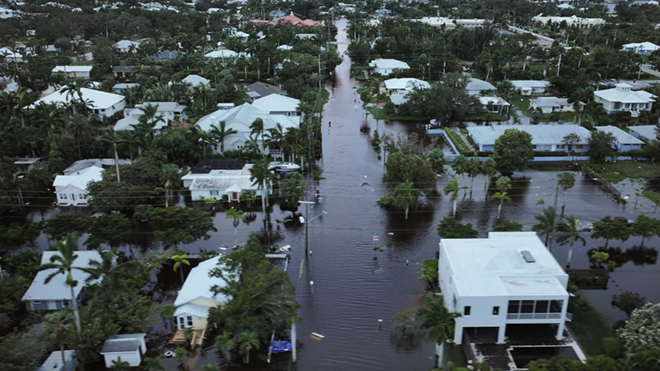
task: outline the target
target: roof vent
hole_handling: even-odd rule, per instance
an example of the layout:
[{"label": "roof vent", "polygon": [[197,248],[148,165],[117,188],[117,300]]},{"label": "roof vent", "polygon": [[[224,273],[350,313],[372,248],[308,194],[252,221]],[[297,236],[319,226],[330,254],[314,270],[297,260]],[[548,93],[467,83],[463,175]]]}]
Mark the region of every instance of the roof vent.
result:
[{"label": "roof vent", "polygon": [[523,257],[527,263],[535,263],[535,259],[534,258],[530,252],[526,250],[521,251]]}]

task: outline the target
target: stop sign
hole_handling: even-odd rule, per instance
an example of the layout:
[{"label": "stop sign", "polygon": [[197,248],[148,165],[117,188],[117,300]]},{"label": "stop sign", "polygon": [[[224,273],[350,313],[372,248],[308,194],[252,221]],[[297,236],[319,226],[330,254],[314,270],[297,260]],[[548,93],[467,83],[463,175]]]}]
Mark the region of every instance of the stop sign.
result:
[{"label": "stop sign", "polygon": [[379,237],[376,235],[373,236],[373,241],[376,242],[378,242],[379,241]]}]

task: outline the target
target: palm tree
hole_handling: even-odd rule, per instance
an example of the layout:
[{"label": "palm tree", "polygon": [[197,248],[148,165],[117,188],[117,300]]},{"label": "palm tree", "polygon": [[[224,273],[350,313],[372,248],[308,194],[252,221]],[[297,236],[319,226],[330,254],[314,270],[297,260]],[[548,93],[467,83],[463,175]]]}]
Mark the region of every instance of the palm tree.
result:
[{"label": "palm tree", "polygon": [[43,334],[49,338],[49,340],[58,344],[60,348],[62,359],[63,370],[67,371],[67,366],[65,354],[65,344],[73,330],[70,315],[69,317],[70,312],[64,310],[45,315],[44,321],[42,327]]},{"label": "palm tree", "polygon": [[191,264],[190,263],[187,259],[187,254],[183,255],[184,254],[180,255],[175,255],[171,257],[171,258],[175,263],[173,267],[175,273],[178,269],[179,270],[181,278],[181,282],[184,283],[183,270],[182,265],[184,264],[189,266]]},{"label": "palm tree", "polygon": [[532,226],[532,230],[546,235],[545,241],[545,245],[550,249],[552,248],[547,244],[552,238],[552,234],[555,229],[556,216],[554,207],[548,207],[544,208],[542,214],[534,217],[539,223]]},{"label": "palm tree", "polygon": [[444,345],[447,335],[449,329],[453,328],[454,324],[454,319],[461,316],[459,313],[451,312],[448,311],[444,304],[442,296],[435,300],[428,296],[424,296],[424,300],[427,304],[428,308],[418,310],[418,315],[422,320],[420,327],[427,330],[427,339],[434,342],[439,345],[438,354],[438,365],[442,364]]},{"label": "palm tree", "polygon": [[164,164],[161,169],[161,180],[164,184],[164,188],[166,192],[166,200],[165,206],[169,208],[169,201],[171,194],[173,188],[178,188],[181,183],[181,177],[178,166],[175,164]]},{"label": "palm tree", "polygon": [[410,207],[416,208],[417,204],[418,198],[421,194],[419,190],[414,188],[414,182],[409,182],[405,183],[401,183],[391,192],[390,197],[393,201],[394,208],[405,210],[405,219],[408,220],[408,213]]},{"label": "palm tree", "polygon": [[575,218],[576,217],[572,215],[565,218],[566,222],[562,222],[557,225],[556,230],[564,234],[558,236],[557,241],[563,244],[570,240],[570,245],[567,258],[566,269],[570,268],[571,261],[573,252],[573,246],[576,240],[582,241],[584,247],[586,244],[586,240],[578,234],[582,232],[587,232],[590,230],[587,228],[579,229],[578,226],[579,220]]},{"label": "palm tree", "polygon": [[575,173],[568,171],[564,171],[559,174],[557,179],[554,207],[556,211],[559,191],[559,187],[561,186],[563,191],[565,191],[573,187],[575,183]]},{"label": "palm tree", "polygon": [[91,141],[91,137],[95,129],[91,126],[88,118],[80,114],[74,114],[68,118],[66,125],[67,130],[76,140],[79,158],[82,159],[81,148],[81,143],[85,143]]},{"label": "palm tree", "polygon": [[501,215],[501,211],[503,204],[504,201],[510,202],[511,198],[507,196],[507,192],[496,192],[495,194],[491,196],[491,200],[498,201],[499,199],[500,203],[498,209],[497,219],[499,220]]},{"label": "palm tree", "polygon": [[250,181],[253,181],[252,185],[256,185],[261,192],[262,198],[262,207],[265,214],[266,208],[266,200],[270,192],[269,190],[271,185],[275,179],[275,175],[273,171],[277,168],[270,168],[270,163],[268,159],[264,157],[264,159],[257,161],[250,170]]},{"label": "palm tree", "polygon": [[62,109],[59,108],[53,104],[49,105],[42,102],[36,106],[34,111],[37,116],[35,121],[43,128],[45,128],[49,137],[52,136],[57,128],[62,128],[65,122]]},{"label": "palm tree", "polygon": [[[276,148],[282,151],[282,142],[284,138],[284,130],[282,124],[276,123],[276,127],[267,129],[267,133],[264,136],[264,145],[271,149],[271,146]],[[282,155],[283,157],[283,152]]]},{"label": "palm tree", "polygon": [[459,183],[457,177],[453,177],[443,189],[444,194],[446,195],[451,193],[450,202],[453,202],[453,216],[456,216],[457,200],[458,192],[462,189],[467,189],[467,186],[459,186]]},{"label": "palm tree", "polygon": [[81,87],[74,81],[70,81],[67,85],[62,88],[60,92],[65,95],[65,99],[70,102],[70,106],[72,107],[74,116],[76,114],[75,105],[76,95],[80,101],[84,98],[82,96]]},{"label": "palm tree", "polygon": [[250,136],[254,136],[255,143],[256,142],[258,142],[260,134],[261,135],[262,135],[265,129],[263,120],[259,118],[257,118],[250,126],[251,131]]},{"label": "palm tree", "polygon": [[136,260],[130,260],[126,262],[117,263],[117,251],[114,249],[103,251],[99,248],[100,261],[92,260],[89,263],[90,267],[85,270],[89,275],[85,282],[91,282],[101,278],[103,279],[102,285],[111,290],[118,290],[122,288],[128,280],[140,274],[146,273],[146,267]]},{"label": "palm tree", "polygon": [[115,158],[115,165],[116,169],[117,181],[119,184],[121,181],[119,167],[118,155],[117,148],[118,144],[123,142],[123,140],[117,133],[117,132],[111,129],[107,129],[104,133],[99,139],[102,143],[103,142],[112,144]]},{"label": "palm tree", "polygon": [[224,140],[229,136],[237,133],[236,129],[231,128],[227,129],[226,127],[226,123],[224,120],[219,122],[217,127],[213,125],[209,133],[214,140],[220,143],[221,153],[224,153]]},{"label": "palm tree", "polygon": [[48,284],[57,274],[66,274],[66,285],[70,287],[71,303],[71,307],[73,308],[77,333],[81,334],[81,326],[76,295],[75,297],[74,289],[79,282],[73,279],[72,272],[75,269],[86,271],[88,269],[74,266],[75,261],[79,256],[75,253],[77,248],[78,235],[70,232],[64,239],[56,242],[55,247],[58,253],[51,256],[50,263],[42,264],[38,269],[39,271],[44,270],[51,269],[55,270],[46,277],[44,284]]},{"label": "palm tree", "polygon": [[111,370],[116,371],[130,371],[131,367],[129,362],[122,360],[120,356],[117,360],[112,360],[112,364],[110,368]]},{"label": "palm tree", "polygon": [[473,180],[477,176],[481,174],[481,161],[476,157],[469,157],[465,163],[464,168],[466,174],[471,178],[470,189],[470,199],[472,199]]},{"label": "palm tree", "polygon": [[226,219],[232,219],[233,217],[233,223],[235,234],[235,245],[237,245],[237,228],[239,224],[239,220],[245,220],[244,212],[241,210],[236,210],[236,209],[232,207],[232,208],[226,211]]},{"label": "palm tree", "polygon": [[165,366],[164,366],[161,358],[144,358],[143,361],[143,369],[147,371],[165,371],[167,370]]},{"label": "palm tree", "polygon": [[254,348],[259,349],[260,343],[258,336],[255,332],[250,331],[246,331],[241,333],[238,338],[239,350],[240,354],[244,355],[244,363],[249,363],[249,357],[251,349]]},{"label": "palm tree", "polygon": [[489,157],[490,158],[485,159],[481,164],[481,174],[487,176],[486,189],[486,193],[488,193],[491,177],[495,176],[498,172],[496,166],[497,166],[495,160]]},{"label": "palm tree", "polygon": [[223,352],[227,356],[229,360],[230,354],[229,350],[233,348],[236,344],[234,340],[232,334],[225,330],[222,334],[217,336],[215,340],[215,349]]}]

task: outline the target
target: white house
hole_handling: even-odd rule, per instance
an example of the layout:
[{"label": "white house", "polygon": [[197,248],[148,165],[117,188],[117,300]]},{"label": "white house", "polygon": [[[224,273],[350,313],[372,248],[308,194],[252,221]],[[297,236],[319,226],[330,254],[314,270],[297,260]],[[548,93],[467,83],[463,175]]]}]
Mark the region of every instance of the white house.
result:
[{"label": "white house", "polygon": [[89,182],[102,180],[103,167],[92,166],[79,171],[74,174],[68,175],[57,175],[53,183],[58,205],[65,206],[87,206],[88,202],[87,197],[87,186]]},{"label": "white house", "polygon": [[507,101],[500,97],[494,96],[490,96],[484,97],[480,96],[478,98],[482,106],[484,111],[490,113],[494,113],[502,115],[508,115],[510,105]]},{"label": "white house", "polygon": [[425,17],[418,19],[412,20],[419,22],[435,27],[443,27],[446,29],[451,29],[455,28],[460,25],[466,28],[474,28],[481,27],[488,21],[484,19],[454,19],[443,17],[437,17]]},{"label": "white house", "polygon": [[43,364],[35,371],[69,371],[74,370],[76,365],[75,350],[64,350],[64,364],[62,358],[62,351],[58,350],[52,352]]},{"label": "white house", "polygon": [[373,68],[375,73],[379,74],[383,76],[387,76],[394,72],[394,70],[403,70],[410,69],[410,66],[405,62],[399,60],[393,59],[382,59],[378,58],[370,62],[369,66]]},{"label": "white house", "polygon": [[52,74],[63,74],[67,79],[85,78],[89,79],[91,71],[93,68],[93,66],[72,66],[55,66],[52,70]]},{"label": "white house", "polygon": [[221,293],[215,294],[211,290],[213,286],[221,288],[227,285],[225,280],[219,277],[210,277],[209,274],[215,268],[219,268],[218,262],[222,255],[202,262],[196,267],[191,270],[174,303],[176,309],[174,313],[174,317],[178,329],[192,328],[194,330],[203,330],[207,327],[208,312],[210,308],[222,305],[229,299]]},{"label": "white house", "polygon": [[119,41],[113,45],[118,51],[124,53],[131,52],[135,53],[141,43],[128,40],[121,40]]},{"label": "white house", "polygon": [[123,334],[117,335],[105,341],[101,353],[103,355],[106,367],[109,368],[113,366],[112,362],[120,359],[123,361],[128,362],[131,367],[136,367],[140,365],[142,361],[142,355],[146,352],[145,333],[141,333],[137,334]]},{"label": "white house", "polygon": [[573,104],[568,102],[568,100],[564,98],[550,97],[538,97],[530,100],[530,109],[534,110],[541,109],[542,113],[546,114],[554,112],[574,112]]},{"label": "white house", "polygon": [[220,59],[224,61],[226,59],[236,59],[240,57],[244,57],[248,59],[251,57],[250,54],[242,52],[239,53],[231,50],[225,49],[214,51],[208,53],[203,56],[211,59]]},{"label": "white house", "polygon": [[[258,108],[249,103],[244,104],[228,110],[221,109],[201,118],[197,123],[200,128],[206,132],[210,131],[213,126],[219,128],[219,122],[224,121],[227,129],[234,129],[238,133],[227,136],[224,141],[224,146],[225,150],[242,149],[246,141],[250,139],[250,135],[252,130],[250,127],[256,119],[261,119],[264,124],[264,132],[271,128],[275,128],[279,122],[285,132],[289,128],[299,128],[299,117],[294,116],[276,115],[272,115],[267,111]],[[260,149],[264,150],[263,135],[260,135],[257,142]],[[218,148],[215,152],[219,152]]]},{"label": "white house", "polygon": [[278,94],[273,94],[257,99],[251,104],[258,109],[268,112],[272,116],[277,116],[281,115],[286,116],[295,121],[297,121],[298,125],[303,118],[303,113],[299,110],[300,100],[282,95]]},{"label": "white house", "polygon": [[438,265],[439,273],[439,282],[445,305],[450,312],[461,313],[460,317],[455,318],[454,344],[462,344],[464,332],[486,329],[497,331],[497,343],[504,343],[508,325],[546,324],[556,328],[556,339],[562,339],[567,316],[568,296],[567,290],[568,276],[539,238],[535,232],[490,232],[487,239],[441,239],[439,244],[440,252]]},{"label": "white house", "polygon": [[190,84],[193,88],[197,88],[201,86],[208,88],[211,81],[201,76],[195,74],[191,74],[182,79],[182,82]]},{"label": "white house", "polygon": [[614,136],[615,139],[613,144],[616,146],[616,150],[620,152],[627,152],[633,150],[640,150],[644,142],[619,128],[614,126],[600,126],[594,128],[599,131],[610,133]]},{"label": "white house", "polygon": [[[56,274],[46,285],[45,280],[49,276],[58,270],[54,268],[39,271],[35,277],[32,283],[21,299],[26,303],[27,310],[60,310],[71,305],[71,288],[66,284],[67,278],[67,274]],[[78,256],[75,260],[75,266],[81,268],[91,268],[90,261],[101,261],[101,257],[98,251],[90,251],[82,250],[74,252]],[[78,283],[73,289],[73,296],[75,300],[80,301],[82,292],[90,275],[79,269],[75,269],[71,271],[72,279]],[[54,256],[59,255],[59,251],[42,251],[41,265],[51,263]]]},{"label": "white house", "polygon": [[18,158],[18,159],[14,161],[15,168],[17,172],[22,173],[26,173],[29,171],[41,162],[41,158],[30,158],[27,157],[23,158]]},{"label": "white house", "polygon": [[472,78],[468,78],[468,82],[465,89],[467,94],[472,95],[476,95],[476,96],[480,95],[482,91],[486,91],[488,96],[494,96],[496,92],[495,86],[490,83],[486,81],[481,80]]},{"label": "white house", "polygon": [[633,52],[638,54],[647,56],[652,54],[656,50],[660,49],[660,46],[650,42],[644,42],[640,43],[631,43],[622,45],[622,50],[627,51]]},{"label": "white house", "polygon": [[[120,95],[87,88],[81,88],[80,90],[83,100],[91,103],[90,109],[96,114],[107,117],[110,117],[116,113],[122,111],[126,105],[126,101],[125,97]],[[67,106],[71,104],[72,99],[78,100],[80,98],[75,94],[72,96],[63,91],[64,87],[47,96],[38,100],[27,108],[33,108],[42,102],[46,104],[55,104],[59,106]]]},{"label": "white house", "polygon": [[194,170],[190,173],[181,178],[185,184],[188,182],[192,200],[198,200],[209,199],[222,200],[225,195],[229,201],[236,202],[241,202],[241,193],[245,191],[252,191],[258,196],[262,196],[265,192],[260,189],[259,185],[255,185],[251,178],[250,169],[254,164],[246,164],[240,169],[210,169],[206,172],[198,171]]},{"label": "white house", "polygon": [[576,152],[588,152],[588,140],[590,135],[590,131],[583,127],[576,125],[570,125],[565,124],[561,125],[503,125],[491,126],[469,127],[467,128],[469,135],[473,140],[480,151],[493,151],[495,142],[506,129],[515,129],[527,132],[532,135],[532,146],[535,151],[568,151],[569,149],[564,143],[564,138],[570,134],[576,134],[581,139],[570,149]]},{"label": "white house", "polygon": [[642,125],[640,126],[629,126],[630,134],[635,137],[642,140],[646,143],[650,143],[658,139],[658,125]]},{"label": "white house", "polygon": [[515,90],[522,95],[527,96],[532,95],[545,94],[546,91],[550,84],[548,81],[530,80],[511,80],[512,85],[513,85]]},{"label": "white house", "polygon": [[186,106],[181,105],[175,102],[143,102],[145,103],[135,105],[135,108],[129,108],[124,110],[124,118],[117,121],[114,127],[114,131],[123,130],[133,130],[133,125],[138,125],[140,117],[145,113],[143,109],[150,105],[156,106],[156,116],[162,116],[162,119],[158,120],[152,130],[157,134],[166,133],[168,129],[168,125],[170,121],[180,118],[186,119],[187,117],[185,110]]},{"label": "white house", "polygon": [[386,91],[391,94],[403,92],[407,92],[411,91],[416,88],[421,89],[430,89],[431,87],[430,83],[426,81],[421,80],[414,78],[392,78],[384,81]]},{"label": "white house", "polygon": [[637,117],[640,111],[651,111],[652,105],[655,100],[656,96],[643,90],[636,91],[631,89],[631,85],[624,83],[615,84],[615,88],[603,90],[594,91],[594,101],[601,104],[606,112],[610,114],[620,111],[627,111],[631,112],[632,117]]}]

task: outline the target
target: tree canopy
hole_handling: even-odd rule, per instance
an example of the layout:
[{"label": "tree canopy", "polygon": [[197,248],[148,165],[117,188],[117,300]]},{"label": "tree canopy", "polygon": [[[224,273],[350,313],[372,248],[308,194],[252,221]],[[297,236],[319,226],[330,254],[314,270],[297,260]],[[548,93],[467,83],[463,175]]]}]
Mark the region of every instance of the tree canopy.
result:
[{"label": "tree canopy", "polygon": [[503,174],[510,174],[516,171],[522,171],[526,169],[529,163],[534,157],[531,141],[533,140],[530,133],[516,129],[507,129],[495,142],[492,158],[495,160],[498,171]]}]

